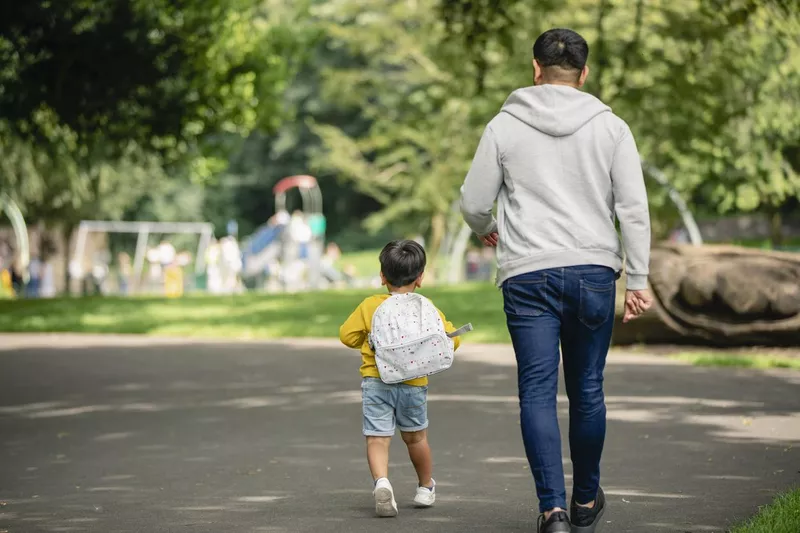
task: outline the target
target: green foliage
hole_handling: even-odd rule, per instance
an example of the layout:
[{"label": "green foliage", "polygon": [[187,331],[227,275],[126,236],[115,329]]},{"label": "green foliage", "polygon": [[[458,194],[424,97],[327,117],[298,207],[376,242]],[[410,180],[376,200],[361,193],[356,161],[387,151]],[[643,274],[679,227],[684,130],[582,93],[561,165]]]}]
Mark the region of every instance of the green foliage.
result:
[{"label": "green foliage", "polygon": [[[377,289],[266,295],[252,294],[225,297],[215,296],[190,296],[178,299],[150,298],[72,298],[67,299],[0,301],[0,332],[48,332],[121,333],[216,338],[261,338],[322,337],[337,338],[340,324],[366,296],[381,292]],[[424,288],[422,292],[435,301],[437,306],[456,324],[471,322],[481,326],[469,335],[470,342],[509,342],[499,291],[490,284],[471,284],[451,287]],[[475,307],[475,301],[486,302],[481,306]]]},{"label": "green foliage", "polygon": [[690,363],[697,366],[749,368],[766,369],[784,368],[789,369],[800,369],[800,359],[795,357],[789,357],[777,355],[741,353],[727,354],[723,352],[687,352],[673,355],[672,357],[678,360]]},{"label": "green foliage", "polygon": [[[30,218],[71,223],[84,218],[204,218],[222,227],[229,218],[237,218],[244,236],[273,213],[272,185],[285,176],[311,172],[320,179],[330,234],[373,247],[373,237],[359,234],[361,221],[375,235],[425,234],[435,253],[482,129],[512,90],[531,83],[531,45],[539,33],[553,26],[572,27],[590,42],[590,76],[586,89],[605,101],[632,126],[645,161],[661,169],[697,212],[709,214],[756,211],[783,214],[800,205],[800,19],[796,0],[578,0],[525,2],[521,0],[212,0],[79,0],[71,2],[5,2],[0,12],[0,187],[10,192]],[[656,226],[666,230],[678,220],[674,209],[657,185],[650,192]]]},{"label": "green foliage", "polygon": [[[266,221],[274,212],[273,186],[282,178],[297,174],[313,173],[317,177],[324,195],[323,207],[328,220],[328,234],[343,245],[342,239],[369,247],[375,245],[359,226],[364,214],[376,210],[377,202],[356,190],[349,183],[338,179],[335,173],[312,167],[311,161],[320,150],[321,140],[312,130],[312,124],[319,123],[338,125],[351,135],[359,135],[368,124],[354,111],[335,101],[325,99],[323,93],[324,71],[332,66],[357,62],[355,58],[331,46],[331,40],[319,27],[298,15],[298,20],[288,25],[300,32],[295,38],[306,43],[302,62],[298,62],[297,69],[283,97],[283,105],[291,112],[291,118],[283,121],[279,129],[273,132],[254,131],[232,154],[228,169],[209,189],[206,211],[213,222],[222,224],[231,217],[240,219],[240,232],[244,236]],[[292,193],[288,199],[290,210],[300,207],[300,195]]]},{"label": "green foliage", "polygon": [[5,147],[0,186],[11,193],[32,218],[73,223],[83,217],[118,217],[167,176],[171,179],[205,182],[225,168],[232,144],[255,128],[275,128],[284,114],[280,99],[299,49],[279,23],[281,2],[249,0],[195,0],[191,2],[124,0],[57,2],[34,0],[4,4],[0,17],[0,117],[0,139]]},{"label": "green foliage", "polygon": [[314,130],[322,139],[325,150],[315,161],[319,168],[336,173],[359,191],[377,200],[383,208],[366,219],[365,227],[373,233],[388,226],[411,234],[429,232],[429,256],[435,257],[444,232],[444,221],[457,197],[458,187],[467,171],[479,130],[472,120],[469,93],[442,59],[439,48],[444,37],[444,24],[429,15],[436,7],[432,0],[387,3],[383,0],[358,1],[347,0],[331,5],[323,4],[314,12],[327,35],[331,36],[333,46],[360,60],[358,64],[346,65],[327,69],[324,88],[326,99],[353,110],[370,125],[362,134],[353,137],[341,126],[318,124]]},{"label": "green foliage", "polygon": [[[520,70],[515,58],[523,55],[540,31],[554,26],[569,27],[578,31],[590,41],[590,75],[587,89],[611,105],[632,127],[644,159],[664,170],[676,188],[701,211],[719,213],[777,209],[792,204],[800,195],[798,176],[800,169],[800,79],[798,72],[800,45],[800,14],[796,1],[742,0],[611,1],[572,0],[558,4],[504,1],[499,12],[481,9],[482,2],[463,0],[440,0],[450,19],[482,17],[449,33],[449,38],[469,47],[474,41],[491,50],[494,42],[495,57],[479,74],[485,77],[488,93],[504,93],[515,86],[503,65],[513,65],[512,70]],[[665,193],[654,190],[651,198],[657,218],[671,218]],[[464,27],[483,36],[464,34]]]}]

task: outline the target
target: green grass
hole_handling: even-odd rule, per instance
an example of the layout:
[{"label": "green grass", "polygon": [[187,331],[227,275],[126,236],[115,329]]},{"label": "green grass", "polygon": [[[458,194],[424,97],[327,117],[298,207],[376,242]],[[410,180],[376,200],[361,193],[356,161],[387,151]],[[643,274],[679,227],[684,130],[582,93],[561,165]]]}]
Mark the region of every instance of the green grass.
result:
[{"label": "green grass", "polygon": [[[377,277],[380,271],[379,256],[381,249],[374,249],[355,252],[344,253],[336,264],[337,269],[343,270],[348,265],[352,265],[355,269],[357,278],[370,278]],[[448,271],[448,258],[443,257],[438,259],[436,266],[437,272],[444,276]],[[430,277],[430,271],[425,274]]]},{"label": "green grass", "polygon": [[356,252],[343,253],[336,265],[341,270],[351,264],[355,269],[357,277],[362,278],[374,277],[379,275],[380,270],[380,266],[378,258],[381,250],[377,249],[374,250],[367,250]]},{"label": "green grass", "polygon": [[[250,294],[231,296],[189,296],[178,299],[150,298],[78,298],[72,299],[0,301],[0,332],[43,332],[112,333],[224,338],[338,337],[338,328],[366,295],[374,294],[376,290],[349,290],[308,293],[266,295]],[[420,292],[432,299],[454,324],[473,323],[476,330],[468,335],[471,342],[509,342],[500,294],[494,286],[487,284],[469,284],[457,286],[426,289]]]},{"label": "green grass", "polygon": [[749,521],[732,529],[730,533],[797,533],[800,529],[800,489],[795,489],[777,497],[773,503],[761,509],[759,513]]},{"label": "green grass", "polygon": [[[766,250],[773,250],[772,242],[768,239],[762,239],[754,238],[752,239],[741,239],[733,240],[730,244],[744,247],[761,249]],[[781,249],[800,249],[800,239],[792,237],[784,239]]]},{"label": "green grass", "polygon": [[689,352],[672,355],[671,357],[699,366],[732,367],[766,369],[781,368],[800,369],[800,358],[794,358],[775,355],[763,354],[746,354],[748,353],[734,354],[717,353],[709,352]]}]

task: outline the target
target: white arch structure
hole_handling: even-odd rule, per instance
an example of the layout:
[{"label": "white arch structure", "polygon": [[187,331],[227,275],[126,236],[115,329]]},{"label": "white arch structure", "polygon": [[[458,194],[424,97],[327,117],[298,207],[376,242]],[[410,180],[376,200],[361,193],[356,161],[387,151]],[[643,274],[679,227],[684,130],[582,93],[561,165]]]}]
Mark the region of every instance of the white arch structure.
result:
[{"label": "white arch structure", "polygon": [[20,264],[22,271],[23,280],[27,283],[28,279],[28,267],[30,260],[30,252],[27,228],[24,218],[17,204],[5,193],[0,193],[0,213],[5,212],[11,223],[17,242],[17,247],[19,252]]}]

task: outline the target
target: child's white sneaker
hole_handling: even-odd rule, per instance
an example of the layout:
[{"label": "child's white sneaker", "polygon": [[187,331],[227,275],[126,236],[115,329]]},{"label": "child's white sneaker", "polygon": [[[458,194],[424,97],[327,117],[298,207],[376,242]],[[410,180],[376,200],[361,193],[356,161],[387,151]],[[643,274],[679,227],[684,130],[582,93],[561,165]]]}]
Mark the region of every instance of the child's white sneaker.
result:
[{"label": "child's white sneaker", "polygon": [[375,506],[376,514],[380,517],[395,517],[398,513],[397,505],[394,497],[392,485],[387,478],[380,478],[375,484],[373,494],[375,502]]},{"label": "child's white sneaker", "polygon": [[432,478],[432,486],[430,489],[425,487],[418,486],[415,494],[414,502],[417,507],[428,507],[432,506],[435,502],[436,497],[435,488],[436,485],[434,480]]}]

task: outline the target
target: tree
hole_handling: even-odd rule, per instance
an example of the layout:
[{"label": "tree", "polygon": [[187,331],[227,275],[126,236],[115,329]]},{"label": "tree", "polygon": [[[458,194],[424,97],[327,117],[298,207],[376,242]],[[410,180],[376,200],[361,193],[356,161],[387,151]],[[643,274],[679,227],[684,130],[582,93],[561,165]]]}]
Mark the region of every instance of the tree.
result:
[{"label": "tree", "polygon": [[[357,191],[347,181],[338,179],[335,172],[313,167],[312,161],[321,148],[321,141],[312,128],[315,123],[334,124],[350,135],[362,135],[369,123],[359,115],[359,110],[343,106],[335,99],[326,99],[323,90],[326,70],[347,65],[354,67],[361,65],[357,59],[343,50],[333,46],[333,40],[316,25],[310,23],[302,14],[298,14],[294,26],[302,29],[302,34],[295,37],[303,40],[305,53],[282,99],[282,105],[292,113],[275,132],[254,131],[232,154],[228,168],[210,188],[207,205],[212,221],[218,220],[223,223],[231,217],[241,219],[240,232],[244,236],[266,221],[274,212],[273,187],[280,179],[291,175],[313,173],[317,178],[324,196],[323,208],[328,221],[327,232],[330,238],[335,238],[343,248],[359,249],[373,245],[376,238],[365,234],[360,225],[366,213],[373,212],[379,207],[375,200]],[[288,208],[292,209],[298,206],[298,195],[290,194]]]},{"label": "tree", "polygon": [[746,212],[760,210],[769,214],[773,221],[773,245],[781,245],[781,214],[789,208],[796,207],[800,194],[800,79],[800,16],[783,17],[773,8],[761,8],[752,14],[751,23],[732,36],[728,44],[733,53],[737,53],[737,44],[741,51],[742,69],[736,85],[746,104],[726,125],[719,136],[706,140],[695,140],[694,147],[698,156],[693,173],[700,176],[699,197],[715,206],[718,212]]},{"label": "tree", "polygon": [[394,2],[371,0],[365,2],[350,0],[336,3],[335,10],[321,7],[316,13],[335,46],[360,59],[361,66],[333,68],[327,73],[326,98],[355,111],[370,125],[363,134],[353,136],[339,126],[318,124],[314,130],[323,140],[325,150],[316,161],[320,168],[336,172],[360,191],[376,199],[383,207],[368,218],[365,223],[367,230],[376,231],[389,225],[413,234],[422,232],[428,235],[428,250],[431,261],[435,260],[444,236],[447,219],[470,161],[479,133],[473,124],[468,92],[464,91],[458,79],[441,64],[440,48],[444,25],[430,16],[435,6],[432,1]]},{"label": "tree", "polygon": [[256,127],[274,128],[282,115],[279,96],[291,71],[295,43],[269,11],[275,2],[244,0],[145,1],[137,0],[82,0],[67,2],[33,1],[4,3],[0,11],[0,117],[0,139],[7,148],[0,182],[34,219],[63,221],[70,225],[84,216],[116,217],[159,181],[180,173],[200,182],[223,170],[233,142]]},{"label": "tree", "polygon": [[[758,209],[776,213],[800,199],[797,158],[800,151],[798,84],[798,43],[800,39],[800,14],[796,0],[696,0],[615,2],[611,1],[570,0],[559,4],[498,0],[496,9],[488,9],[484,0],[440,0],[442,19],[455,22],[448,25],[448,39],[471,49],[475,42],[482,49],[465,57],[466,62],[478,62],[476,85],[485,86],[485,96],[498,102],[502,95],[520,84],[512,70],[519,70],[518,60],[540,32],[556,25],[574,28],[590,41],[590,75],[587,90],[601,98],[632,126],[644,159],[665,171],[673,185],[701,211],[711,213],[744,212]],[[652,202],[657,219],[668,218],[665,192],[653,191]]]}]

